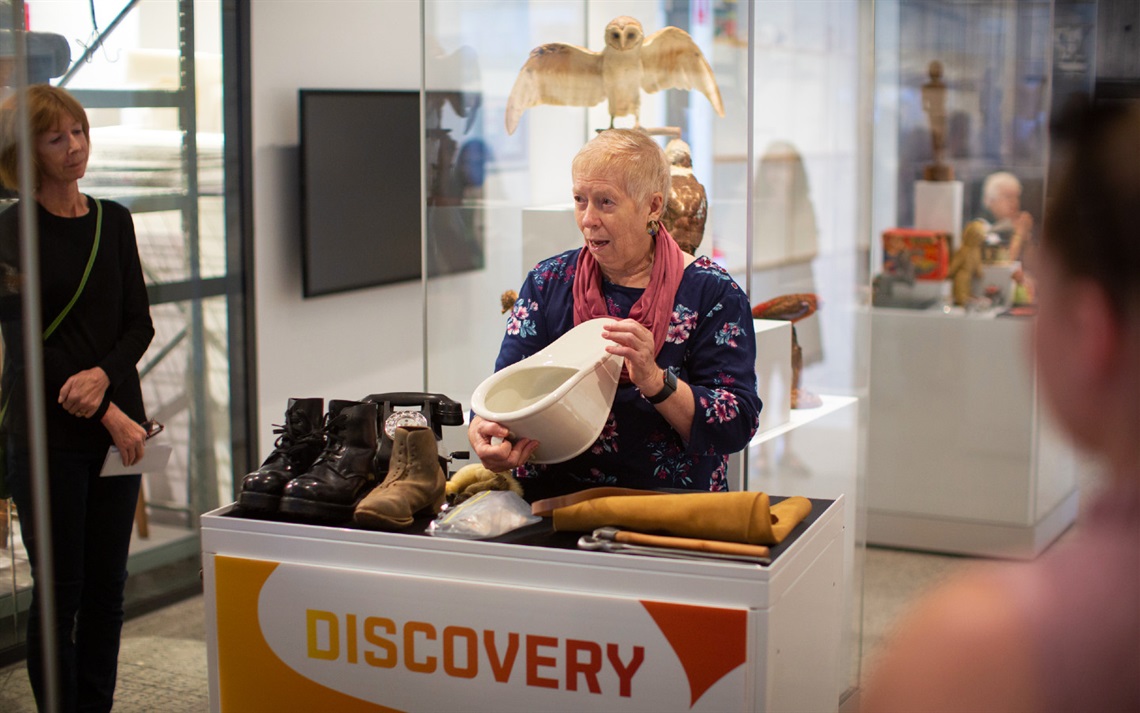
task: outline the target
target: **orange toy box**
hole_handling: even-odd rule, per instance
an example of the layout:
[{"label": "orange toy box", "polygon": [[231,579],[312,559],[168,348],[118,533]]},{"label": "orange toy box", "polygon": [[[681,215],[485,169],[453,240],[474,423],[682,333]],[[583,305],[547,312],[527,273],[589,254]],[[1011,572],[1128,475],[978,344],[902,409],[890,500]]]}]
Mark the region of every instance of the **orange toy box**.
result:
[{"label": "orange toy box", "polygon": [[882,235],[883,245],[883,273],[900,277],[911,277],[918,280],[936,281],[946,279],[948,270],[950,247],[950,236],[949,232],[906,228],[892,228],[884,231]]}]

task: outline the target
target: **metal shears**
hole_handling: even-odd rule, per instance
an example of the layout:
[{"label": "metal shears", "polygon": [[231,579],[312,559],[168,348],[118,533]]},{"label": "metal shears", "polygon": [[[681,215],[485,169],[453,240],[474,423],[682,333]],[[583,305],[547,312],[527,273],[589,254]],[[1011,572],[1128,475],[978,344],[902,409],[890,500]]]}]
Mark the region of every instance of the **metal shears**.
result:
[{"label": "metal shears", "polygon": [[[767,556],[748,554],[712,552],[688,548],[620,542],[615,539],[622,531],[612,527],[595,529],[591,535],[584,535],[578,539],[578,548],[586,550],[630,554],[644,556],[707,561],[727,561],[766,565],[771,564],[771,559]],[[692,541],[685,538],[673,538],[680,542]],[[672,538],[659,538],[665,541]]]}]

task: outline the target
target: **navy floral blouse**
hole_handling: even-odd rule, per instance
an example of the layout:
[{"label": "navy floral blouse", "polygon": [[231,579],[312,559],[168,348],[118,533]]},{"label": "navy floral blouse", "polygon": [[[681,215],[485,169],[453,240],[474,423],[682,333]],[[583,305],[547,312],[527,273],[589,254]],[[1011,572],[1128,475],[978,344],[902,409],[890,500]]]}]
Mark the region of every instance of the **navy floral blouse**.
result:
[{"label": "navy floral blouse", "polygon": [[[516,470],[516,476],[525,479],[568,478],[580,482],[582,488],[607,485],[641,488],[674,488],[717,491],[727,490],[726,475],[729,454],[742,450],[756,431],[761,404],[758,396],[755,369],[756,344],[750,308],[746,295],[724,269],[702,256],[687,267],[679,286],[667,336],[656,362],[663,368],[674,367],[680,379],[690,385],[697,404],[688,444],[681,437],[631,383],[619,385],[612,409],[601,435],[589,450],[564,463],[542,465],[528,464]],[[506,332],[495,367],[496,371],[530,356],[573,328],[573,284],[579,248],[542,261],[529,273],[507,320]],[[624,319],[644,290],[602,283],[610,316]]]}]

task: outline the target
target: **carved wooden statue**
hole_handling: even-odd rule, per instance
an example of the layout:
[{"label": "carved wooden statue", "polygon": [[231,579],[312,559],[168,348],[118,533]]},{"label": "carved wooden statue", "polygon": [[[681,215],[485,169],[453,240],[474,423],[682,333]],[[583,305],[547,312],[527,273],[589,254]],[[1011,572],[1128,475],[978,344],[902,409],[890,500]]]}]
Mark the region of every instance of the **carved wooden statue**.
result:
[{"label": "carved wooden statue", "polygon": [[951,181],[954,176],[953,168],[945,163],[948,116],[946,105],[947,87],[943,80],[943,65],[937,61],[932,61],[928,67],[929,79],[922,87],[922,99],[923,109],[928,115],[930,126],[933,156],[933,162],[924,168],[924,179],[930,181]]}]

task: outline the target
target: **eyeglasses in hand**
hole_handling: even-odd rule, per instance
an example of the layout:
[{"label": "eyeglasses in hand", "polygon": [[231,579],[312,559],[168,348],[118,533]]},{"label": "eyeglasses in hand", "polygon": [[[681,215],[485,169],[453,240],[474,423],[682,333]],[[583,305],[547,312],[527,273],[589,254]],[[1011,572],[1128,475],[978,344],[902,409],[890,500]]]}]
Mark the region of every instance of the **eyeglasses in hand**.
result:
[{"label": "eyeglasses in hand", "polygon": [[150,439],[159,434],[164,430],[164,425],[152,419],[140,424],[146,432],[146,439]]}]

